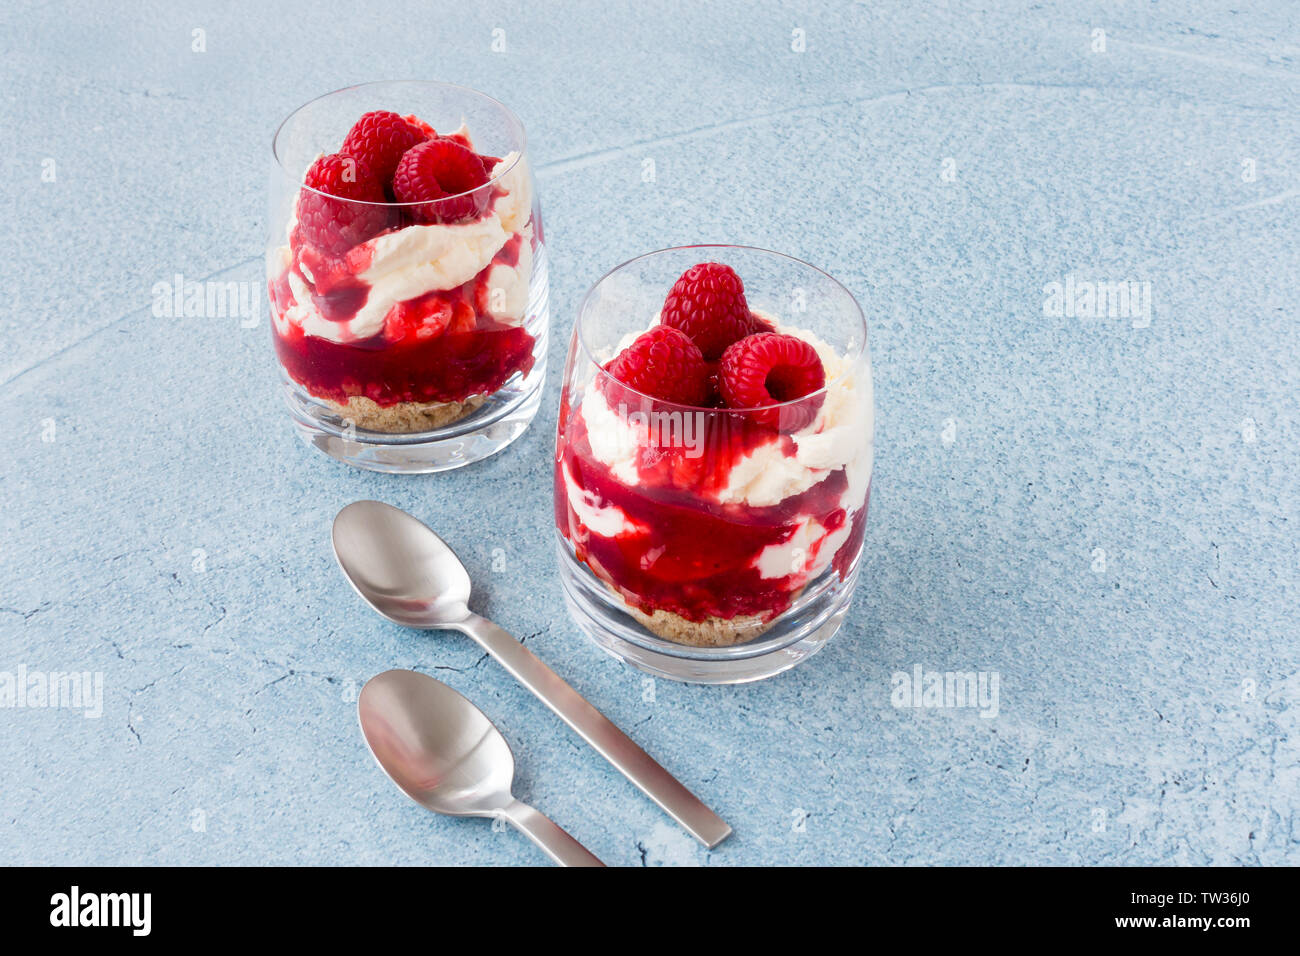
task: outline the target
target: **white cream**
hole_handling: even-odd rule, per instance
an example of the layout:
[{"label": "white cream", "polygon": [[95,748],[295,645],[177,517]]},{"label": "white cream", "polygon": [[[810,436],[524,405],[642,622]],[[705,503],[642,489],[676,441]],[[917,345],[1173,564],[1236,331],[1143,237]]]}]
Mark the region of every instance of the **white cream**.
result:
[{"label": "white cream", "polygon": [[609,467],[614,477],[625,485],[637,485],[638,477],[636,459],[641,433],[628,419],[610,406],[599,384],[601,380],[599,376],[586,386],[580,408],[586,424],[589,443],[596,460]]},{"label": "white cream", "polygon": [[490,317],[506,325],[518,325],[522,323],[529,299],[533,260],[532,245],[532,227],[529,223],[525,228],[516,265],[512,267],[503,263],[494,263],[486,275],[487,293],[485,310]]},{"label": "white cream", "polygon": [[570,506],[581,523],[597,535],[604,537],[613,537],[645,530],[639,524],[630,519],[622,509],[614,505],[600,505],[592,493],[577,486],[574,482],[568,468],[561,468],[565,482],[567,498]]},{"label": "white cream", "polygon": [[778,442],[763,444],[736,462],[730,473],[727,486],[717,496],[722,503],[742,503],[752,506],[771,506],[809,489],[833,471],[844,467],[849,484],[845,497],[850,502],[863,500],[873,465],[873,412],[872,387],[869,374],[863,375],[825,343],[808,331],[778,326],[780,332],[797,336],[813,345],[821,359],[828,383],[824,400],[813,423],[789,436],[797,447],[794,456],[787,456]]},{"label": "white cream", "polygon": [[833,532],[827,533],[825,527],[812,517],[806,517],[787,542],[766,546],[753,564],[764,579],[779,579],[793,574],[811,578],[815,577],[828,567],[852,530],[852,517],[858,498],[853,500],[847,491],[841,498],[840,505],[847,514],[842,525]]},{"label": "white cream", "polygon": [[471,280],[483,270],[516,232],[524,234],[517,268],[496,265],[488,277],[491,289],[500,288],[500,309],[491,313],[494,318],[513,324],[521,323],[527,303],[527,288],[531,275],[532,201],[528,168],[523,157],[513,152],[500,161],[508,170],[496,184],[504,193],[496,197],[489,213],[476,221],[466,223],[414,225],[369,240],[370,264],[358,277],[370,286],[366,301],[353,318],[345,322],[330,321],[320,314],[311,299],[309,286],[293,271],[288,280],[296,302],[286,313],[285,319],[302,327],[305,333],[341,343],[368,338],[379,332],[389,311],[398,303],[432,292],[453,289]]},{"label": "white cream", "polygon": [[801,574],[809,567],[811,550],[820,539],[825,528],[812,517],[805,517],[786,542],[768,546],[761,551],[755,563],[762,577],[766,579],[780,578],[793,574]]}]

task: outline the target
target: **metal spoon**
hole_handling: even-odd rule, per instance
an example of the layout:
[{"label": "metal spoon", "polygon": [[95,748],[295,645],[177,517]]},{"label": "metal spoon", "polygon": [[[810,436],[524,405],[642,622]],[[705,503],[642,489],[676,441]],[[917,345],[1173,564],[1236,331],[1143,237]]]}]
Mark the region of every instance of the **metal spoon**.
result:
[{"label": "metal spoon", "polygon": [[605,865],[549,818],[513,797],[511,789],[515,766],[510,748],[501,733],[473,703],[452,688],[424,674],[406,670],[389,670],[367,681],[358,698],[358,717],[367,745],[381,768],[409,797],[428,810],[451,816],[502,817],[512,824],[557,863],[566,866],[601,866]]},{"label": "metal spoon", "polygon": [[336,557],[346,576],[363,599],[382,616],[398,624],[419,629],[455,629],[471,637],[575,731],[706,847],[714,847],[730,834],[731,828],[552,670],[503,629],[468,609],[471,584],[467,571],[451,549],[427,526],[401,509],[376,501],[357,501],[341,509],[333,524],[332,539]]}]

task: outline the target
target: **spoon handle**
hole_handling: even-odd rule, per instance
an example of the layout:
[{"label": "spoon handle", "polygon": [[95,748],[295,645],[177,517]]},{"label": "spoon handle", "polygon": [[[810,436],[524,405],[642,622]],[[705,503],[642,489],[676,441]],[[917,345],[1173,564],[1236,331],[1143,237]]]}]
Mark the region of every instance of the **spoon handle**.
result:
[{"label": "spoon handle", "polygon": [[731,833],[731,828],[701,801],[535,655],[499,626],[471,612],[467,618],[455,626],[471,637],[598,752],[706,847],[714,847]]},{"label": "spoon handle", "polygon": [[500,811],[505,818],[556,863],[562,866],[589,867],[601,867],[606,866],[572,836],[543,814],[532,807],[512,798],[512,802]]}]

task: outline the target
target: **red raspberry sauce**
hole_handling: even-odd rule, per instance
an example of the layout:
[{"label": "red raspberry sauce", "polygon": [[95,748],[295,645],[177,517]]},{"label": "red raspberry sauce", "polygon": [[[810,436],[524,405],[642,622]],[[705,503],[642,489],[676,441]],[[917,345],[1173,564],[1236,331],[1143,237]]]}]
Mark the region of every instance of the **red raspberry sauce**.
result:
[{"label": "red raspberry sauce", "polygon": [[[634,487],[626,485],[592,455],[584,416],[570,413],[567,394],[562,399],[555,482],[555,518],[560,532],[574,545],[576,555],[632,605],[647,613],[661,608],[693,621],[757,614],[769,619],[787,609],[808,580],[803,569],[781,578],[763,578],[755,564],[764,547],[789,541],[806,518],[811,517],[833,533],[849,518],[839,504],[848,481],[843,469],[836,470],[812,487],[771,507],[718,503],[708,490],[725,485],[732,464],[762,441],[781,441],[787,456],[795,453],[791,441],[750,427],[724,441],[710,434],[703,456],[691,462],[689,470],[678,470],[671,460],[688,461],[678,450],[662,449],[660,457],[642,453],[638,462],[640,483]],[[638,529],[611,537],[594,533],[569,504],[566,473],[576,487],[587,492],[598,506],[617,506]],[[831,562],[843,580],[862,544],[867,506],[865,502],[852,518],[849,534]],[[710,412],[709,419],[722,432],[734,427],[735,416]],[[814,542],[804,566],[825,562]],[[658,458],[653,467],[646,468],[649,456]]]},{"label": "red raspberry sauce", "polygon": [[[453,290],[433,292],[398,304],[387,314],[382,330],[373,337],[344,344],[306,334],[295,325],[284,336],[272,325],[277,356],[292,379],[318,398],[344,403],[353,395],[365,396],[385,407],[404,402],[458,402],[474,395],[495,393],[515,371],[527,374],[534,364],[534,337],[523,328],[502,324],[487,315],[487,276],[492,264],[517,265],[523,236],[516,233],[474,279]],[[328,260],[299,245],[294,237],[295,264],[305,260],[315,281],[312,302],[328,321],[349,322],[364,304],[370,288],[355,276],[368,266],[368,249],[357,247],[338,260]],[[293,302],[287,271],[268,285],[272,307],[280,316]]]}]

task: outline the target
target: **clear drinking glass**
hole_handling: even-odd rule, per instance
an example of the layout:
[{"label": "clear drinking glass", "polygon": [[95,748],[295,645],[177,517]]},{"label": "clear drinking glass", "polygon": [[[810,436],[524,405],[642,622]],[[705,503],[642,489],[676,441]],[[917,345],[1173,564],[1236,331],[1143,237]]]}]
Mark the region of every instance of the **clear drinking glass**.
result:
[{"label": "clear drinking glass", "polygon": [[[864,533],[874,448],[872,380],[863,313],[850,293],[829,275],[797,259],[747,246],[692,246],[649,253],[613,269],[587,293],[574,326],[561,397],[555,459],[555,512],[560,570],[567,602],[578,626],[604,650],[644,670],[668,678],[701,683],[736,683],[761,679],[788,669],[819,650],[840,626],[852,598]],[[750,310],[776,329],[814,344],[826,373],[825,387],[795,400],[747,409],[682,406],[644,395],[614,380],[604,366],[640,333],[657,323],[666,294],[683,271],[705,260],[730,265],[741,278]]]},{"label": "clear drinking glass", "polygon": [[[286,119],[274,136],[267,267],[273,338],[292,419],[304,440],[341,461],[378,472],[440,472],[479,460],[504,448],[526,430],[537,410],[544,378],[549,315],[547,267],[539,208],[520,121],[500,102],[473,90],[440,82],[374,82],[333,92],[305,104]],[[444,138],[478,156],[480,184],[460,192],[449,186],[432,202],[397,202],[391,177],[358,173],[340,148],[359,117],[373,111],[390,111],[404,117],[427,139]],[[380,202],[306,187],[305,176],[320,156],[338,153],[346,175],[381,184]]]}]

